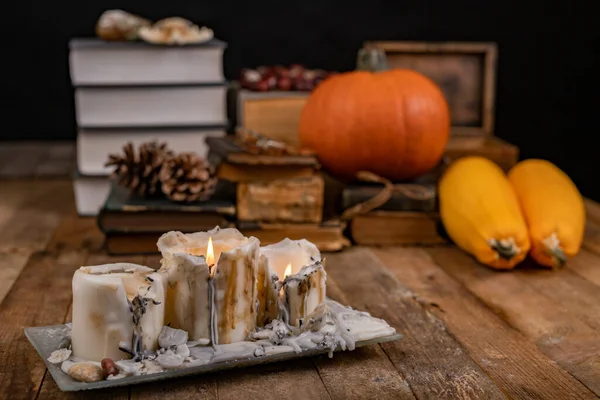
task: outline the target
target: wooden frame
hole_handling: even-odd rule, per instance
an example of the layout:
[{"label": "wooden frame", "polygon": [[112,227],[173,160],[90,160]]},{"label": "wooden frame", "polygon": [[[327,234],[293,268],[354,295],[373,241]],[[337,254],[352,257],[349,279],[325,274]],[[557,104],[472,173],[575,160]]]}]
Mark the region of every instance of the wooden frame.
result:
[{"label": "wooden frame", "polygon": [[[421,60],[437,56],[449,57],[456,56],[466,59],[470,58],[480,64],[477,73],[480,77],[480,81],[473,84],[480,85],[479,93],[477,98],[479,114],[475,126],[453,122],[452,134],[461,135],[493,136],[494,127],[495,88],[496,82],[496,67],[498,55],[497,44],[490,42],[476,42],[472,43],[460,42],[441,42],[437,43],[429,42],[395,41],[367,41],[364,45],[380,49],[385,52],[390,67],[407,67],[411,63],[416,64],[419,56],[423,56]],[[419,71],[418,67],[412,68],[427,75],[426,71]],[[429,65],[439,64],[439,60]],[[470,101],[467,107],[473,107]],[[451,108],[454,117],[454,110],[451,104]],[[420,64],[425,66],[425,60]],[[435,81],[435,77],[429,76]],[[466,77],[471,78],[467,73]]]}]

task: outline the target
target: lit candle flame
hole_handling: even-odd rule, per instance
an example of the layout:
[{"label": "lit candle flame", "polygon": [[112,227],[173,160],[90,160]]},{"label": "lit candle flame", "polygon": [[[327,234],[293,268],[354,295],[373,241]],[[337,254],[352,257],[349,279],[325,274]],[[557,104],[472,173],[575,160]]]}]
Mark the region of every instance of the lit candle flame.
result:
[{"label": "lit candle flame", "polygon": [[209,266],[213,265],[215,263],[215,259],[213,246],[212,241],[212,237],[209,237],[209,239],[207,249],[206,261]]},{"label": "lit candle flame", "polygon": [[284,280],[289,274],[290,276],[292,272],[292,268],[291,263],[288,263],[288,264],[285,270],[284,275]]}]

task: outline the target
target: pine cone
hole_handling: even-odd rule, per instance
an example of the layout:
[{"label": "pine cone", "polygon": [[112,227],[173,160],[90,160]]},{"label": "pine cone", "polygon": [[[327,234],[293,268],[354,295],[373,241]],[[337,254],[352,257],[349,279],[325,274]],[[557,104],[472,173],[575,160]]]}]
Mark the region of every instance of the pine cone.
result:
[{"label": "pine cone", "polygon": [[123,155],[111,154],[105,166],[114,166],[115,168],[110,178],[117,178],[119,185],[123,186],[129,189],[130,193],[142,196],[147,196],[152,195],[159,191],[160,181],[159,174],[162,166],[166,159],[172,157],[172,151],[168,149],[166,143],[159,143],[155,141],[140,144],[137,155],[131,142],[127,143],[123,148]]},{"label": "pine cone", "polygon": [[162,187],[162,191],[170,200],[181,202],[190,202],[208,199],[213,193],[216,186],[217,180],[214,167],[203,158],[194,153],[181,153],[169,159],[164,163],[160,172],[160,178]]}]

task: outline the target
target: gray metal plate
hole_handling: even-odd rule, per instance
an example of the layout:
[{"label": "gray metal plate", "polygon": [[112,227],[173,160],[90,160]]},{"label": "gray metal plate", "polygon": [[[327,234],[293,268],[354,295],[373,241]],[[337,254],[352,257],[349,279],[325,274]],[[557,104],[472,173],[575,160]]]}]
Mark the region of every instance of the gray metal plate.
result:
[{"label": "gray metal plate", "polygon": [[[58,349],[61,341],[65,336],[69,329],[66,325],[54,325],[56,326],[34,327],[25,328],[25,334],[42,359],[61,391],[76,391],[126,386],[174,378],[208,373],[236,368],[289,360],[310,356],[327,353],[329,349],[315,349],[304,351],[300,353],[288,353],[263,356],[189,367],[146,375],[126,377],[121,379],[107,380],[91,383],[84,383],[75,381],[60,369],[60,364],[53,364],[47,361],[48,358],[54,350]],[[356,347],[360,347],[373,344],[400,340],[403,336],[398,334],[356,342]],[[342,351],[338,347],[337,351]]]}]

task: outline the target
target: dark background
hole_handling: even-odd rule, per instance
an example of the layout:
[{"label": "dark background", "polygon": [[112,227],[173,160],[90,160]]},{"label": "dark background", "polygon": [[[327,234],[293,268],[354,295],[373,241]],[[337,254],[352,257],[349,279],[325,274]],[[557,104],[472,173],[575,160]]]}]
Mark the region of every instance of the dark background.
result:
[{"label": "dark background", "polygon": [[563,2],[553,6],[544,2],[478,1],[348,1],[342,2],[292,1],[141,1],[100,1],[65,4],[40,0],[26,2],[11,2],[0,26],[3,42],[4,116],[0,139],[74,139],[76,134],[72,92],[68,69],[68,39],[77,36],[93,36],[95,21],[105,9],[120,8],[154,20],[171,16],[181,16],[212,28],[216,37],[229,43],[224,59],[227,79],[236,79],[240,68],[269,64],[301,63],[307,66],[342,71],[354,69],[357,51],[365,40],[494,41],[499,47],[495,135],[520,146],[522,158],[540,157],[554,162],[572,177],[584,195],[600,200],[600,186],[596,185],[598,168],[596,141],[599,98],[598,94],[598,25],[596,13],[579,5],[584,2]]}]

